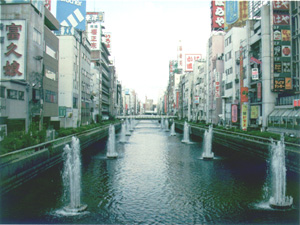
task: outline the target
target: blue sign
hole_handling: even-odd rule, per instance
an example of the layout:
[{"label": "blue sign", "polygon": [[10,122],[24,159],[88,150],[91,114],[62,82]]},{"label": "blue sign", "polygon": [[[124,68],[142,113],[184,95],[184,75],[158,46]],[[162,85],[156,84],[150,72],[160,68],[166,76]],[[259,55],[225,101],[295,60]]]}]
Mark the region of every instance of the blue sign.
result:
[{"label": "blue sign", "polygon": [[57,3],[56,17],[59,22],[61,26],[70,27],[70,26],[75,28],[79,30],[85,30],[86,20],[86,0],[58,0]]},{"label": "blue sign", "polygon": [[239,9],[238,7],[239,1],[226,1],[225,10],[226,23],[228,24],[232,24],[236,22],[239,18]]}]

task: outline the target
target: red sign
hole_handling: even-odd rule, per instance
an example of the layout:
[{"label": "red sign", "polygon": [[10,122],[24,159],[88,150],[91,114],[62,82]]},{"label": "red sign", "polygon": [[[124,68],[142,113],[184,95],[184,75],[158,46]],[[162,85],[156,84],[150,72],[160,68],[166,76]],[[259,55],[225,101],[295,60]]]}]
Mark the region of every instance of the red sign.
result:
[{"label": "red sign", "polygon": [[244,102],[248,102],[248,87],[242,87],[241,90],[241,102],[243,103]]},{"label": "red sign", "polygon": [[193,72],[191,71],[193,71],[193,67],[194,61],[198,60],[202,58],[202,55],[200,54],[186,54],[185,57],[185,71]]},{"label": "red sign", "polygon": [[258,84],[257,82],[257,100],[261,101],[259,100],[261,100],[262,88],[260,81]]},{"label": "red sign", "polygon": [[224,1],[212,1],[211,4],[211,30],[224,30],[224,21],[225,23],[224,17],[225,13],[224,6],[225,5]]},{"label": "red sign", "polygon": [[215,96],[216,98],[220,98],[221,97],[220,92],[220,82],[215,82],[215,88],[216,88],[215,92]]},{"label": "red sign", "polygon": [[300,105],[299,106],[300,100],[295,99],[294,101],[294,105],[293,103],[294,107],[299,107]]},{"label": "red sign", "polygon": [[289,1],[280,1],[276,0],[278,1],[273,1],[273,10],[289,10]]},{"label": "red sign", "polygon": [[51,10],[51,0],[45,0],[45,7],[49,9],[50,12]]},{"label": "red sign", "polygon": [[290,25],[290,18],[289,14],[280,14],[274,13],[273,16],[273,24],[276,25]]},{"label": "red sign", "polygon": [[176,107],[178,110],[179,106],[179,92],[176,92]]},{"label": "red sign", "polygon": [[165,113],[167,113],[167,95],[165,95],[165,104],[164,105],[165,109]]},{"label": "red sign", "polygon": [[257,64],[261,64],[261,61],[253,57],[252,58],[251,56],[250,61]]},{"label": "red sign", "polygon": [[236,104],[232,104],[231,107],[231,112],[232,122],[235,123],[238,121],[238,108]]}]

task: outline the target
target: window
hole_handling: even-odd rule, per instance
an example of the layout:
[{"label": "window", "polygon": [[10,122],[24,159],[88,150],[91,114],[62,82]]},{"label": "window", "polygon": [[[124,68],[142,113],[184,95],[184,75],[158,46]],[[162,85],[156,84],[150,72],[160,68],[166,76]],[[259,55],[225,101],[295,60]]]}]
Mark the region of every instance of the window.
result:
[{"label": "window", "polygon": [[228,83],[226,85],[226,90],[233,88],[232,87],[232,82]]},{"label": "window", "polygon": [[18,91],[16,90],[8,89],[7,92],[7,98],[10,99],[18,99]]},{"label": "window", "polygon": [[50,56],[55,59],[57,59],[57,51],[56,51],[50,47],[51,46],[46,45],[46,49],[45,50],[46,54]]},{"label": "window", "polygon": [[2,87],[1,85],[0,90],[0,98],[5,98],[5,87]]},{"label": "window", "polygon": [[57,103],[57,94],[55,92],[47,90],[45,90],[45,102],[52,103]]},{"label": "window", "polygon": [[41,34],[38,30],[34,28],[33,31],[33,41],[40,45],[41,43]]},{"label": "window", "polygon": [[45,70],[45,77],[46,77],[52,80],[57,80],[57,74],[54,72],[50,70],[46,67]]},{"label": "window", "polygon": [[19,100],[23,100],[24,102],[24,92],[23,91],[19,91],[18,94],[18,98]]},{"label": "window", "polygon": [[76,108],[77,110],[78,106],[78,99],[74,97],[73,98],[73,108]]}]

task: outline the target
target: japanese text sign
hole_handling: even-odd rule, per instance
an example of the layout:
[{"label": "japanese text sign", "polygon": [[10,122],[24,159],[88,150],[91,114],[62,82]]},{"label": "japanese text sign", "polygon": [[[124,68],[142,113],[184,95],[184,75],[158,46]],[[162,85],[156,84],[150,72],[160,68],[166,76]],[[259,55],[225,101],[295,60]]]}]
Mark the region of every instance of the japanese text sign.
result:
[{"label": "japanese text sign", "polygon": [[89,23],[88,26],[88,39],[91,45],[91,50],[100,50],[101,44],[101,31],[100,26],[101,26],[100,22],[96,22],[98,23]]},{"label": "japanese text sign", "polygon": [[111,33],[107,33],[109,32],[105,33],[104,32],[105,38],[104,43],[105,43],[107,48],[110,53],[111,53]]},{"label": "japanese text sign", "polygon": [[26,64],[26,20],[0,20],[1,40],[1,80],[7,79],[12,80],[25,80]]},{"label": "japanese text sign", "polygon": [[86,15],[86,21],[87,23],[92,22],[104,22],[104,12],[87,12]]},{"label": "japanese text sign", "polygon": [[193,71],[193,67],[194,61],[198,60],[202,58],[202,55],[200,54],[186,54],[185,57],[185,71],[189,72]]},{"label": "japanese text sign", "polygon": [[248,118],[248,105],[244,104],[242,106],[242,130],[246,131],[247,130]]},{"label": "japanese text sign", "polygon": [[211,4],[212,7],[210,8],[212,9],[211,14],[211,20],[212,18],[211,26],[211,30],[223,30],[224,28],[224,14],[225,16],[224,9],[224,5],[225,5],[224,1],[212,1]]},{"label": "japanese text sign", "polygon": [[236,104],[232,104],[231,107],[231,119],[233,123],[236,123],[238,120],[238,108]]}]

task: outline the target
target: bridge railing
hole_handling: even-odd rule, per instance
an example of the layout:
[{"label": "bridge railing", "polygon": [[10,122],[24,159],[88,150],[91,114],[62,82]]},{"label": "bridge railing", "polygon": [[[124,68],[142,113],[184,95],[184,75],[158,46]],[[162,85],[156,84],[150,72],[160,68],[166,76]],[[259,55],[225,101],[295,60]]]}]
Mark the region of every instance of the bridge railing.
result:
[{"label": "bridge railing", "polygon": [[164,119],[176,119],[177,117],[178,116],[174,116],[162,115],[163,116],[155,115],[131,115],[129,116],[117,116],[117,119],[128,119],[126,118],[131,119],[129,118],[134,119],[153,119],[158,120],[163,118]]}]

